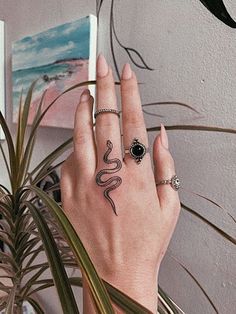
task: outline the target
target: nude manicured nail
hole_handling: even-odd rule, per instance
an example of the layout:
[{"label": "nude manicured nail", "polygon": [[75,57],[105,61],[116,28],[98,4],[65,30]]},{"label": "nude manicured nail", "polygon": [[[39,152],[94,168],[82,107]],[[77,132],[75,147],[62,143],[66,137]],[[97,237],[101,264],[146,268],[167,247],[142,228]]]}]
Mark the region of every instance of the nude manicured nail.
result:
[{"label": "nude manicured nail", "polygon": [[99,54],[97,61],[97,76],[101,78],[106,76],[108,74],[109,68],[107,62],[105,58],[102,54]]},{"label": "nude manicured nail", "polygon": [[166,131],[166,130],[163,124],[161,124],[161,128],[160,137],[162,145],[167,149],[169,148],[168,137]]},{"label": "nude manicured nail", "polygon": [[126,63],[123,68],[122,73],[122,79],[126,80],[131,79],[132,75],[132,71],[130,65],[131,64]]},{"label": "nude manicured nail", "polygon": [[90,97],[90,91],[87,89],[85,89],[81,95],[80,100],[80,102],[88,101]]}]

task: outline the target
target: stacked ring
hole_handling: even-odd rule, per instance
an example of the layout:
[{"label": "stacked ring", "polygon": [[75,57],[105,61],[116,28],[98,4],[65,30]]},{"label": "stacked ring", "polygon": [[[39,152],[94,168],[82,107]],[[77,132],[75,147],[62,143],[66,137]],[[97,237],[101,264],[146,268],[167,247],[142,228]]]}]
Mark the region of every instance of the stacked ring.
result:
[{"label": "stacked ring", "polygon": [[120,111],[115,109],[109,109],[103,108],[105,109],[99,109],[95,111],[94,115],[94,119],[96,119],[99,114],[104,113],[111,113],[116,114],[120,119]]}]

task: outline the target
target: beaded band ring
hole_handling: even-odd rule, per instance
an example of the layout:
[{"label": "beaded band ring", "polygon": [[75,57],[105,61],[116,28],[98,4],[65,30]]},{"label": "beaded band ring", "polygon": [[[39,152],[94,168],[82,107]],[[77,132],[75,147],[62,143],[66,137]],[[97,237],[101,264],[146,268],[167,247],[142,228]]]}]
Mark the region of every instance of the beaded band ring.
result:
[{"label": "beaded band ring", "polygon": [[99,114],[104,113],[111,113],[116,114],[120,119],[120,111],[115,109],[109,109],[103,108],[105,109],[99,109],[95,111],[94,115],[94,119],[96,119]]}]

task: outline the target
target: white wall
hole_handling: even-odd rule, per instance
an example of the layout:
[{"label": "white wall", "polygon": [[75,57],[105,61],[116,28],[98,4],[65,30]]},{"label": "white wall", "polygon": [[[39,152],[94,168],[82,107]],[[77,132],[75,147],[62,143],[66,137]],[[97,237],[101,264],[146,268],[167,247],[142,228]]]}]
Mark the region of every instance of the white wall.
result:
[{"label": "white wall", "polygon": [[[162,101],[178,101],[187,103],[199,111],[201,115],[176,106],[149,108],[151,112],[162,114],[163,118],[146,115],[147,126],[159,126],[162,121],[165,125],[180,124],[207,125],[231,128],[235,127],[235,109],[236,87],[235,73],[236,65],[236,30],[229,28],[212,16],[198,0],[181,1],[161,0],[129,0],[125,1],[115,1],[114,10],[115,27],[122,45],[137,49],[154,72],[133,67],[140,81],[146,83],[141,86],[143,103]],[[191,278],[171,256],[179,260],[196,278],[215,304],[220,314],[234,313],[236,306],[236,255],[235,246],[217,234],[214,230],[183,209],[176,230],[161,268],[160,284],[188,314],[208,314],[215,313],[200,290]],[[211,133],[195,131],[169,131],[170,147],[176,161],[177,174],[181,177],[184,189],[180,192],[182,201],[232,236],[236,237],[235,225],[225,211],[190,193],[186,189],[202,194],[220,204],[236,218],[236,201],[235,184],[236,170],[235,161],[236,147],[235,136],[231,134]],[[10,124],[11,118],[11,42],[28,34],[32,34],[91,13],[95,13],[96,5],[94,0],[87,1],[79,0],[66,1],[58,0],[37,1],[33,0],[0,0],[0,19],[6,20],[7,58],[7,117]],[[41,128],[34,162],[40,160],[44,155],[70,136],[71,131],[48,128]],[[100,16],[99,49],[112,61],[109,38],[109,14],[111,1],[104,1]],[[130,59],[125,51],[115,41],[114,46],[119,68]],[[44,297],[48,305],[48,313],[60,313],[56,309],[54,300],[45,293]],[[236,4],[232,1],[225,1],[231,14],[236,17]],[[0,160],[0,181],[6,183],[6,174],[2,169],[2,159]],[[150,146],[156,134],[150,132]]]}]

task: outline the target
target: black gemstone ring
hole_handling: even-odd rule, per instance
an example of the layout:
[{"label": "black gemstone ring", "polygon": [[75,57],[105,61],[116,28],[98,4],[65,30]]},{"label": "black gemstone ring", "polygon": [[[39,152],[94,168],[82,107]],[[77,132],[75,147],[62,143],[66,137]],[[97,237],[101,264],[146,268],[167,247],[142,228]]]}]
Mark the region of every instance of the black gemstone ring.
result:
[{"label": "black gemstone ring", "polygon": [[137,164],[139,164],[143,158],[147,151],[147,149],[144,144],[140,143],[137,138],[134,138],[134,139],[129,149],[125,149],[125,153],[129,153],[131,157],[135,160]]}]

